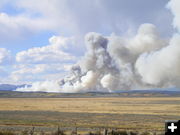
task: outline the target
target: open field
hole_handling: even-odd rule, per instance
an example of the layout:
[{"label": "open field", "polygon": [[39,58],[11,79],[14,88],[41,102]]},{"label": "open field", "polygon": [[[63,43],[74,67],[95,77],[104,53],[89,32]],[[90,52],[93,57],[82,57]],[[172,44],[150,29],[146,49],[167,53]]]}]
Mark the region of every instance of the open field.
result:
[{"label": "open field", "polygon": [[111,98],[105,97],[107,98],[0,98],[0,128],[4,128],[13,127],[20,130],[21,128],[28,127],[36,126],[39,128],[56,128],[58,125],[62,127],[98,128],[101,127],[109,127],[125,129],[143,130],[147,130],[164,131],[164,120],[174,119],[172,120],[180,119],[180,97],[138,97],[129,98],[129,97],[122,98],[124,97],[109,97]]}]

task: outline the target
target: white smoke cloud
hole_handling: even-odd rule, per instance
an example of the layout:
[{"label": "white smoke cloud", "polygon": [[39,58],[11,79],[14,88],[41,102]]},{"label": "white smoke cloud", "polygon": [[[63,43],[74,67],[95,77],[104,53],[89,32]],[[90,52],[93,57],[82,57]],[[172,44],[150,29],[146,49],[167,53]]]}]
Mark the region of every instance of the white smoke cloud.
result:
[{"label": "white smoke cloud", "polygon": [[179,30],[180,32],[180,13],[179,15],[180,11],[180,7],[179,9],[180,1],[178,0],[170,0],[168,4],[167,3],[167,8],[169,8],[174,16],[173,21],[173,26]]},{"label": "white smoke cloud", "polygon": [[136,63],[136,68],[141,76],[143,81],[150,84],[157,86],[164,86],[168,87],[168,85],[180,86],[179,85],[180,69],[180,45],[179,47],[180,41],[180,36],[179,34],[175,34],[177,35],[174,35],[169,44],[169,45],[165,47],[160,50],[142,54],[138,59]]},{"label": "white smoke cloud", "polygon": [[118,78],[110,74],[106,74],[108,75],[104,75],[101,80],[101,83],[102,87],[103,87],[109,90],[110,93],[112,89],[113,91],[116,87],[117,89],[118,81],[119,81]]},{"label": "white smoke cloud", "polygon": [[137,33],[138,34],[131,38],[130,38],[115,36],[109,37],[111,38],[110,41],[108,50],[109,50],[112,57],[119,62],[128,63],[134,63],[139,56],[141,54],[145,52],[150,52],[150,51],[158,49],[165,45],[165,40],[161,39],[159,36],[155,26],[151,24],[142,24],[139,28]]},{"label": "white smoke cloud", "polygon": [[28,87],[26,86],[23,88],[18,88],[17,91],[21,91],[30,92],[28,91],[35,92],[39,91],[50,92],[56,92],[61,90],[61,88],[59,84],[57,83],[59,82],[53,81],[46,81],[42,82],[37,82],[33,83],[32,87]]},{"label": "white smoke cloud", "polygon": [[[156,28],[153,24],[142,24],[137,31],[137,33],[132,37],[126,37],[113,35],[106,37],[96,33],[88,33],[85,37],[85,42],[87,46],[87,51],[82,59],[75,64],[71,69],[71,74],[63,79],[59,81],[50,81],[35,83],[32,84],[32,87],[27,88],[16,89],[19,91],[50,91],[53,89],[54,92],[74,92],[97,91],[108,91],[110,92],[118,90],[145,89],[143,88],[165,88],[174,86],[179,88],[180,80],[180,35],[175,33],[170,40],[165,39],[160,36]],[[177,10],[178,12],[177,4],[177,0],[171,0],[168,6],[172,11],[175,17],[174,20],[174,26],[178,28],[180,27],[180,23],[178,20]]]},{"label": "white smoke cloud", "polygon": [[[126,89],[133,89],[143,87],[147,86],[144,82],[140,80],[141,74],[137,65],[136,62],[141,54],[145,53],[149,53],[157,50],[165,46],[167,42],[159,37],[158,33],[154,25],[150,24],[142,24],[138,30],[136,36],[128,38],[126,37],[121,37],[115,36],[105,37],[99,34],[95,33],[88,33],[85,37],[85,42],[87,46],[87,51],[82,59],[75,65],[71,69],[71,74],[65,78],[58,82],[59,85],[56,90],[58,92],[70,92],[97,91],[110,91]],[[38,83],[32,84],[32,88],[22,88],[17,90],[26,90],[24,91],[35,89],[39,91],[49,91],[50,87],[44,87],[45,83],[49,84],[51,86],[52,82],[48,82]],[[54,86],[58,86],[56,81]],[[135,69],[135,63],[137,68]],[[136,70],[139,72],[137,74]]]}]

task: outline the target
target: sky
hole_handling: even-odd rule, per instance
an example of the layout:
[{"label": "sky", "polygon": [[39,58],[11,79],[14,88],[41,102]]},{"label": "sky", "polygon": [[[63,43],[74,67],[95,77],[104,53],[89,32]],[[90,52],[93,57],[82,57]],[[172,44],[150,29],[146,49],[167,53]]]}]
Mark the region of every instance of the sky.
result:
[{"label": "sky", "polygon": [[179,27],[177,21],[179,21],[175,13],[178,10],[175,5],[167,6],[168,0],[138,0],[134,1],[130,0],[80,0],[76,1],[72,0],[0,0],[0,83],[20,84],[38,82],[36,81],[57,80],[63,78],[69,71],[72,65],[76,63],[80,60],[87,50],[84,39],[85,35],[90,32],[94,32],[99,33],[104,36],[114,35],[131,37],[131,36],[135,35],[140,25],[146,23],[150,23],[156,26],[160,34],[163,38],[168,39],[176,32]]}]

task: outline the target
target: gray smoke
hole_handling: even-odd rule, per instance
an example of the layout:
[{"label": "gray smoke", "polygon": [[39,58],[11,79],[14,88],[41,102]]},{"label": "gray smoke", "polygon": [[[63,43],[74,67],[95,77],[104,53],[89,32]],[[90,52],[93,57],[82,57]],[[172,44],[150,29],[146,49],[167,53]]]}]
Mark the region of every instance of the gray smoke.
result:
[{"label": "gray smoke", "polygon": [[166,39],[161,38],[155,26],[151,24],[142,24],[134,37],[124,37],[113,35],[106,37],[96,33],[88,33],[85,37],[85,42],[87,47],[87,51],[82,59],[71,68],[71,74],[63,79],[55,82],[53,81],[37,82],[32,84],[32,87],[19,88],[18,91],[37,91],[60,92],[75,92],[98,91],[103,91],[110,92],[118,90],[144,89],[147,88],[165,88],[174,86],[179,88],[180,80],[180,34],[175,34],[170,41]]}]

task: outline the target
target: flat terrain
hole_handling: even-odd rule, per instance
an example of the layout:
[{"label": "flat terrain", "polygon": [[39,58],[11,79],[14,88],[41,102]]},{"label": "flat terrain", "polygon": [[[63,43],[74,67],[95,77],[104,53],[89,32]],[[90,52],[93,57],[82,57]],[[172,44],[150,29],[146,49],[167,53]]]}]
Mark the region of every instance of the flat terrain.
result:
[{"label": "flat terrain", "polygon": [[180,97],[116,97],[100,97],[98,98],[0,98],[0,128],[14,127],[19,128],[25,127],[36,126],[40,128],[51,128],[59,126],[64,127],[96,128],[103,127],[110,127],[126,129],[163,131],[164,129],[164,120],[176,120],[180,119]]}]

